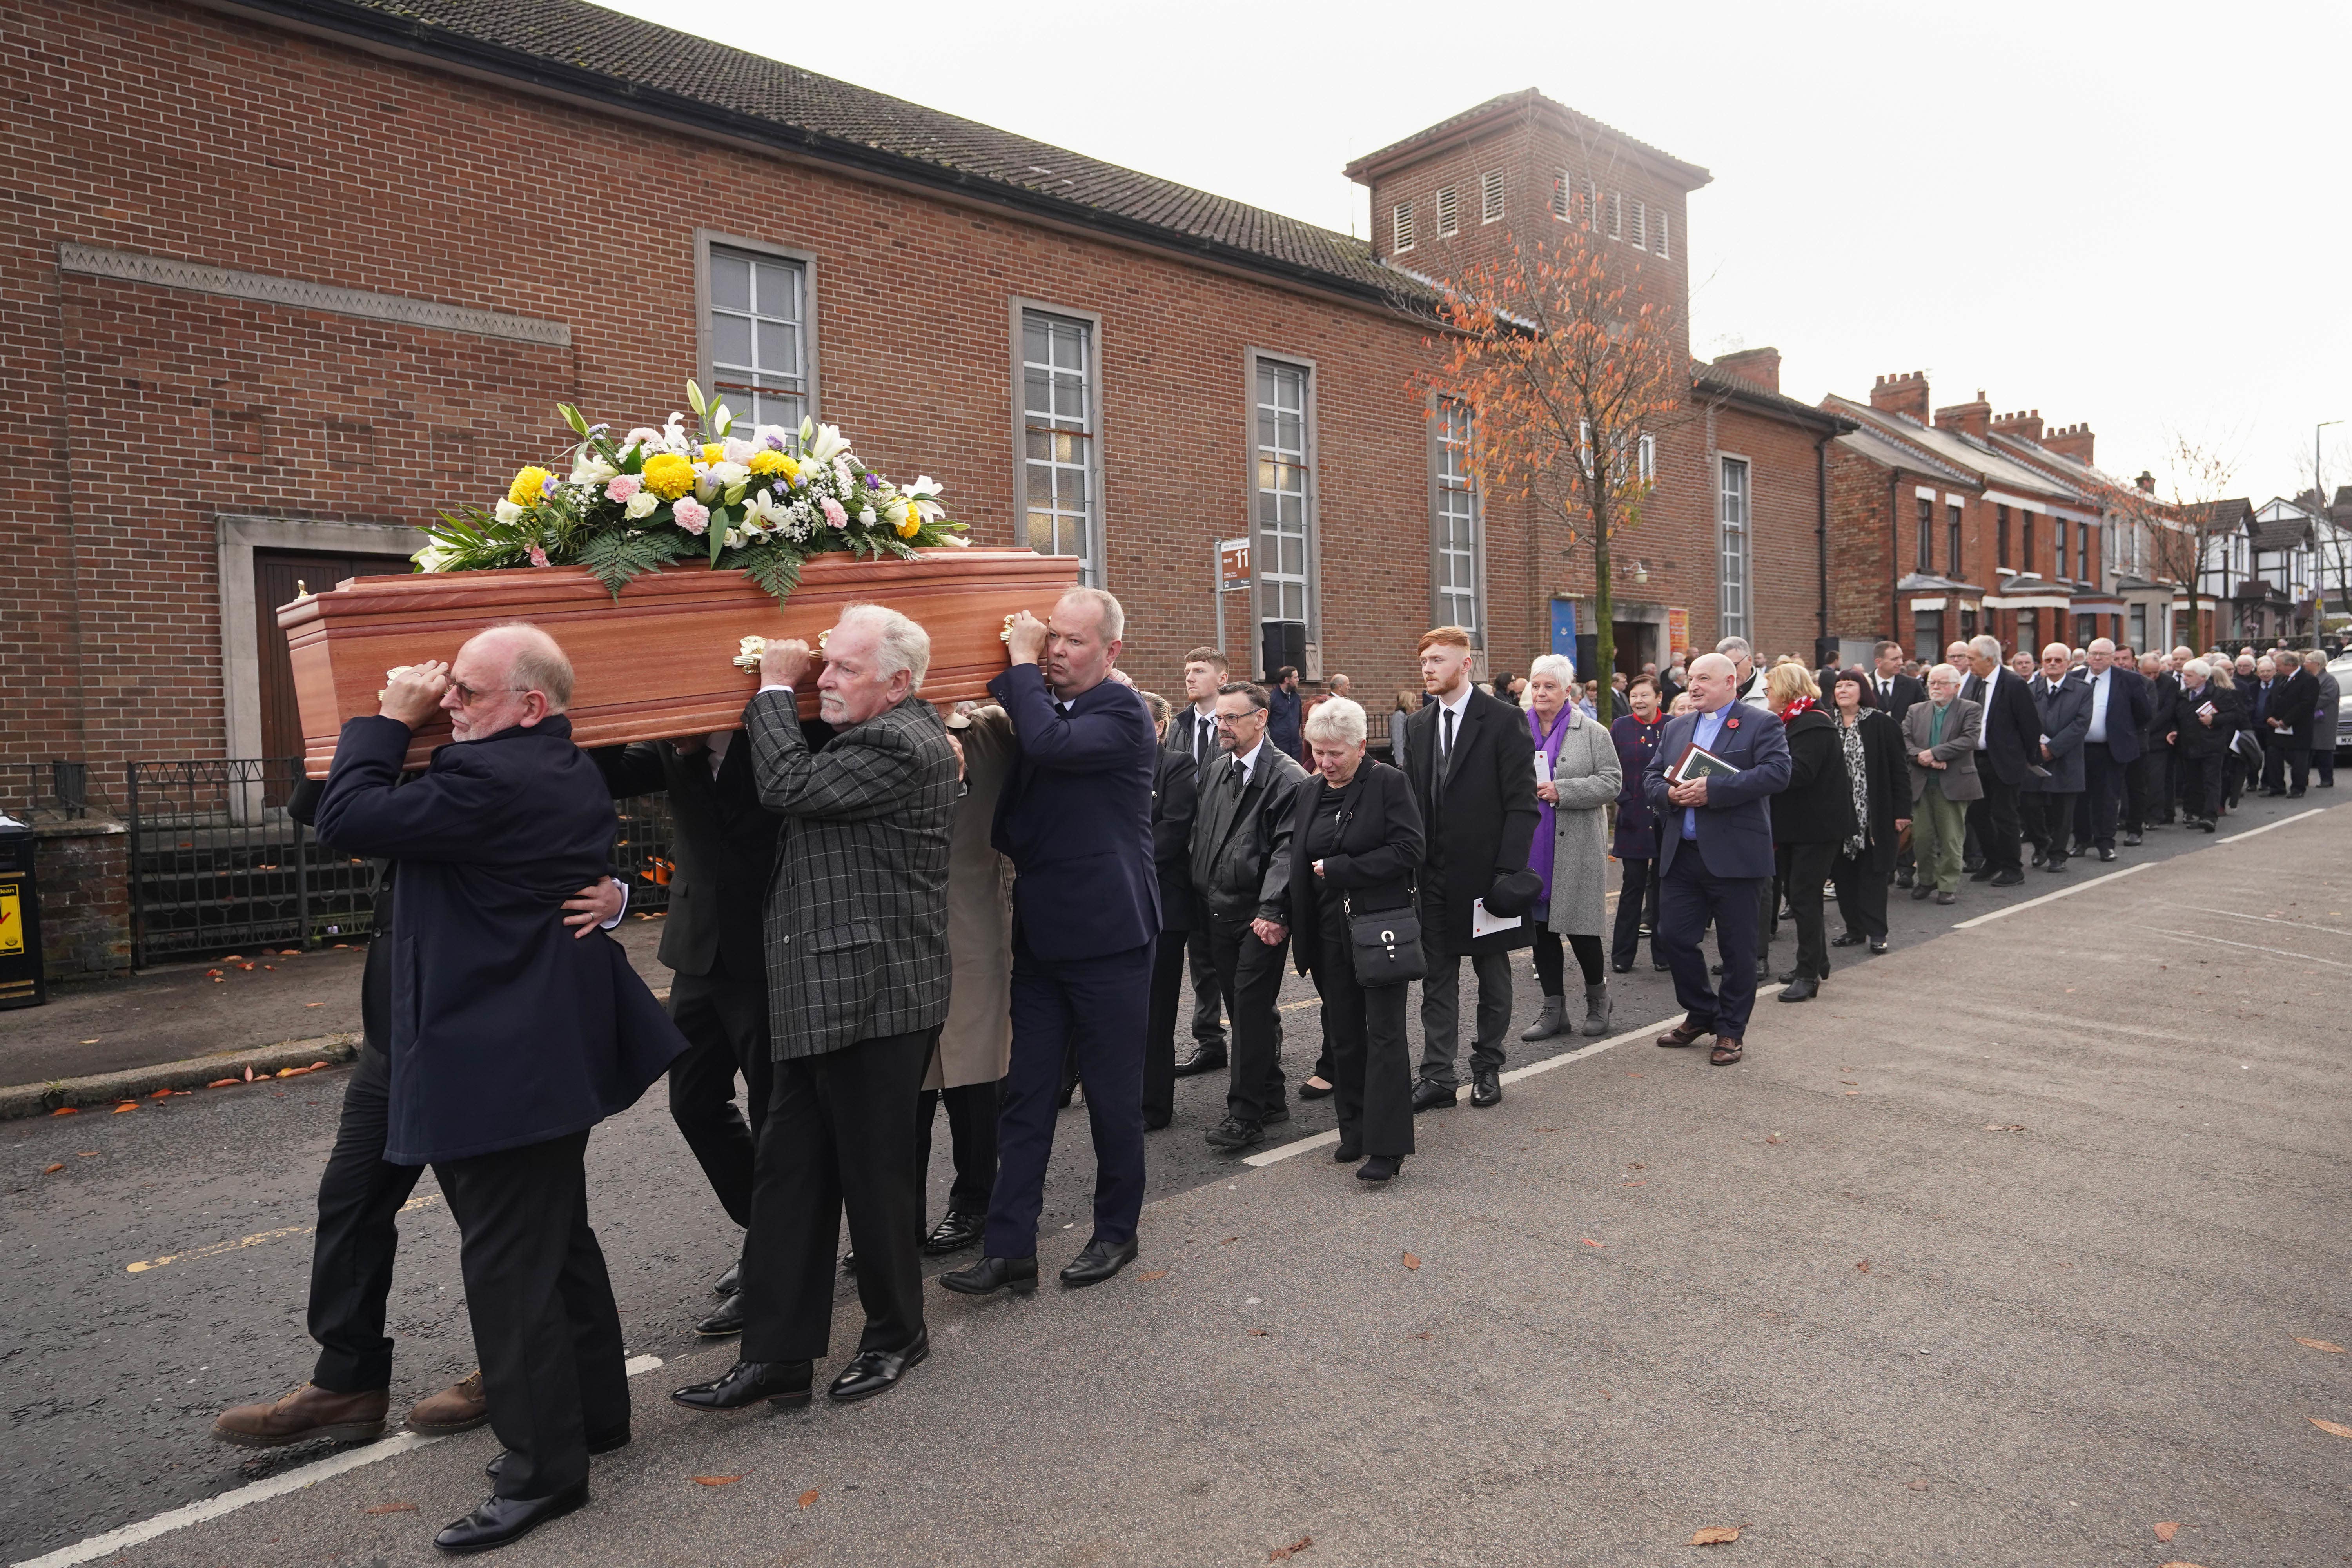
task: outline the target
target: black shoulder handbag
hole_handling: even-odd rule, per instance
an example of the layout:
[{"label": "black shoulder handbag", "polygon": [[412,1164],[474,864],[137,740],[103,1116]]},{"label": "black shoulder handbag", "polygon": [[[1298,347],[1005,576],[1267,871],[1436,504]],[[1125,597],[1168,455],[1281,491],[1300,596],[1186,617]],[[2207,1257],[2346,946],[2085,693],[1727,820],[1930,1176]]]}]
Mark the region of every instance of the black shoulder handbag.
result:
[{"label": "black shoulder handbag", "polygon": [[[1366,989],[1425,979],[1426,968],[1418,914],[1417,880],[1408,878],[1413,900],[1404,908],[1355,913],[1350,897],[1343,890],[1340,905],[1348,924],[1353,973],[1359,984]],[[1347,825],[1354,814],[1353,784],[1337,818],[1337,837],[1343,838]]]}]

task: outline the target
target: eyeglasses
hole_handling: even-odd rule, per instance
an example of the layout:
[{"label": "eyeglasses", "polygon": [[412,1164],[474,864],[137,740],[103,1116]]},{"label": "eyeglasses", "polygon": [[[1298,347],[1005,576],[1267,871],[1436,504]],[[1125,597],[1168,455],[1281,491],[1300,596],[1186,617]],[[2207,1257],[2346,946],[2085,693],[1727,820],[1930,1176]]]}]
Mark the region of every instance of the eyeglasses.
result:
[{"label": "eyeglasses", "polygon": [[468,707],[484,696],[526,689],[514,688],[476,689],[459,682],[451,681],[449,689],[456,696],[460,707]]}]

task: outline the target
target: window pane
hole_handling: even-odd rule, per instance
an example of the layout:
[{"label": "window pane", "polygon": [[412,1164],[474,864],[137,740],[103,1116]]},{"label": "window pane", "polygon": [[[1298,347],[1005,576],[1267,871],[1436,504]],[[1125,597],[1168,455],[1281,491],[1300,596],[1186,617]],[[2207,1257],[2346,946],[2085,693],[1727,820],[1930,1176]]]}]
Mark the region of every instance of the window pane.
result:
[{"label": "window pane", "polygon": [[747,258],[714,250],[710,259],[711,300],[715,307],[745,310],[751,308],[751,266]]},{"label": "window pane", "polygon": [[800,323],[803,316],[802,268],[790,260],[757,258],[713,247],[708,261],[713,306],[708,322],[715,393],[727,398],[741,424],[796,426],[806,411],[804,353]]},{"label": "window pane", "polygon": [[745,317],[714,313],[711,323],[713,361],[715,364],[748,367],[753,363],[751,346],[752,322]]},{"label": "window pane", "polygon": [[799,286],[801,270],[797,266],[772,262],[761,262],[757,268],[757,295],[753,307],[760,314],[796,321],[801,319]]},{"label": "window pane", "polygon": [[1030,545],[1041,552],[1077,556],[1082,582],[1099,585],[1100,569],[1093,555],[1096,523],[1093,512],[1091,404],[1087,384],[1090,324],[1027,310],[1022,317],[1021,334],[1023,402],[1027,424],[1024,443],[1029,471]]}]

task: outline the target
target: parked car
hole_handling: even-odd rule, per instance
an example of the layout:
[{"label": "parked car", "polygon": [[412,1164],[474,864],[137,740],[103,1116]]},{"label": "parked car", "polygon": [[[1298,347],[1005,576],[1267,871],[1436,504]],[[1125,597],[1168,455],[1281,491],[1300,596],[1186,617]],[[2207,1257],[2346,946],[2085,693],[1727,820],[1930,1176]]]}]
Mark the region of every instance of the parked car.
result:
[{"label": "parked car", "polygon": [[2352,650],[2333,658],[2327,667],[2328,672],[2336,679],[2340,692],[2335,736],[2335,750],[2340,754],[2352,749]]}]

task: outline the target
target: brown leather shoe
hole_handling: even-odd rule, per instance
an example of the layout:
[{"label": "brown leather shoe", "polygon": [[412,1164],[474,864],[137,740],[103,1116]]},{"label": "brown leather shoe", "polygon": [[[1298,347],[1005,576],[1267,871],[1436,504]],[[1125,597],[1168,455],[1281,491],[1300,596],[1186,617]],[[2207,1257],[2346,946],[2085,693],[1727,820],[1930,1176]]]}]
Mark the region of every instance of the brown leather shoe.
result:
[{"label": "brown leather shoe", "polygon": [[1658,1047],[1671,1048],[1689,1047],[1714,1032],[1710,1028],[1695,1026],[1686,1021],[1655,1038],[1654,1043]]},{"label": "brown leather shoe", "polygon": [[226,1410],[215,1421],[212,1434],[221,1440],[248,1447],[272,1447],[320,1439],[349,1443],[372,1441],[383,1435],[388,1405],[388,1392],[380,1389],[342,1394],[307,1384],[275,1403],[243,1405]]},{"label": "brown leather shoe", "polygon": [[455,1385],[417,1402],[407,1415],[407,1428],[420,1435],[436,1436],[469,1431],[486,1424],[490,1419],[480,1371],[477,1370]]}]

